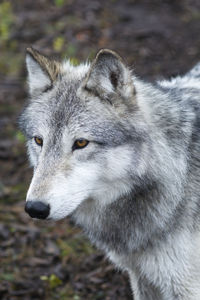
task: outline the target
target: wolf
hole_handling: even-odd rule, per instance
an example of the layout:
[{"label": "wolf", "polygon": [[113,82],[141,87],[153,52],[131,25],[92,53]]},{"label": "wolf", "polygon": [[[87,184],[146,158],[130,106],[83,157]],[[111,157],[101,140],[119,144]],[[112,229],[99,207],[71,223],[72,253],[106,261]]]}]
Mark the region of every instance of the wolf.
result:
[{"label": "wolf", "polygon": [[59,62],[44,55],[32,48],[28,48],[26,58],[28,74],[29,98],[19,120],[20,126],[27,139],[28,154],[34,173],[27,195],[25,210],[32,218],[57,220],[69,216],[82,228],[93,244],[105,252],[106,256],[121,270],[129,273],[134,300],[200,300],[200,63],[184,76],[150,83],[144,81],[137,77],[120,56],[111,50],[105,49],[100,50],[93,62],[73,66],[69,61]]}]

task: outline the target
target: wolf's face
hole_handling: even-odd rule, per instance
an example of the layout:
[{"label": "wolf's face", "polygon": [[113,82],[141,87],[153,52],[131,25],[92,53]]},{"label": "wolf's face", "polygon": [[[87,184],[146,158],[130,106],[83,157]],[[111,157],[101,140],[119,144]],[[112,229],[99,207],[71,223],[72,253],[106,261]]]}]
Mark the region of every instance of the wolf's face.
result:
[{"label": "wolf's face", "polygon": [[[101,205],[105,205],[130,192],[130,181],[135,180],[146,170],[140,159],[145,134],[140,132],[145,129],[137,108],[134,86],[130,72],[116,54],[108,50],[103,50],[99,52],[92,66],[82,65],[75,67],[71,66],[69,62],[62,65],[45,57],[33,49],[29,49],[27,55],[27,65],[29,77],[30,101],[21,116],[20,123],[27,138],[28,152],[31,163],[34,168],[34,175],[27,196],[26,211],[33,217],[45,219],[45,218],[60,219],[70,214],[84,201],[96,201]],[[134,123],[129,122],[130,113],[134,118]],[[134,169],[135,179],[130,173],[130,168]]]}]

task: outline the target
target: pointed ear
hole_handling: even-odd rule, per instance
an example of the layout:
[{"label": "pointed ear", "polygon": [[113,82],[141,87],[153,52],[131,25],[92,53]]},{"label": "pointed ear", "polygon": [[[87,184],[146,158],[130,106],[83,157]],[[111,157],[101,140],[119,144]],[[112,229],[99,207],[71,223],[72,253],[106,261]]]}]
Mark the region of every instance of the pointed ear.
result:
[{"label": "pointed ear", "polygon": [[60,63],[50,59],[46,57],[33,48],[27,48],[26,60],[26,64],[28,72],[28,81],[30,94],[41,93],[52,86],[54,81],[56,80],[60,72]]},{"label": "pointed ear", "polygon": [[86,79],[85,86],[86,90],[103,99],[106,99],[113,103],[117,99],[116,94],[119,98],[120,95],[123,98],[129,98],[134,96],[135,92],[133,81],[131,74],[129,70],[125,65],[123,61],[119,55],[112,51],[107,49],[104,49],[99,51],[93,63]]}]

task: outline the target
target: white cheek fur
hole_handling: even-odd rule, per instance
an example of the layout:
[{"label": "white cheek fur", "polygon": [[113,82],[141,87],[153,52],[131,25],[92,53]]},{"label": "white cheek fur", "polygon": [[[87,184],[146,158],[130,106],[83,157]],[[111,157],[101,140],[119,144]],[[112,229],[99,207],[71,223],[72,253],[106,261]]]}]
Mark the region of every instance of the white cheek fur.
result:
[{"label": "white cheek fur", "polygon": [[74,167],[73,171],[72,171],[68,177],[65,177],[61,174],[57,175],[53,180],[52,188],[49,192],[49,203],[51,207],[50,218],[55,219],[60,219],[72,213],[78,206],[81,202],[87,199],[92,196],[95,191],[96,187],[96,182],[98,181],[99,173],[99,169],[94,167],[89,168],[84,166],[84,162],[81,166]]}]

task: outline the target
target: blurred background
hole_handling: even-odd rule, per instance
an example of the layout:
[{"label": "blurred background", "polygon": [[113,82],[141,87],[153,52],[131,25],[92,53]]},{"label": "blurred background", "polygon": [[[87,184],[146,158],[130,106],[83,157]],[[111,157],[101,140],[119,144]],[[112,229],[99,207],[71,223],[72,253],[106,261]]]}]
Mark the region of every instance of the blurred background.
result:
[{"label": "blurred background", "polygon": [[80,300],[84,299],[121,300],[132,299],[127,276],[116,271],[110,263],[104,259],[104,255],[92,247],[80,230],[73,226],[66,220],[55,223],[32,221],[24,212],[25,195],[30,181],[32,172],[28,165],[25,151],[24,138],[17,126],[17,118],[27,97],[26,78],[26,73],[24,61],[26,47],[32,46],[50,56],[61,59],[70,58],[72,63],[76,65],[83,60],[92,59],[100,48],[109,48],[117,51],[134,70],[136,74],[146,80],[150,80],[182,74],[200,60],[200,0],[72,0],[25,0],[5,1],[0,0],[0,296],[0,300],[31,299],[39,299]]}]

